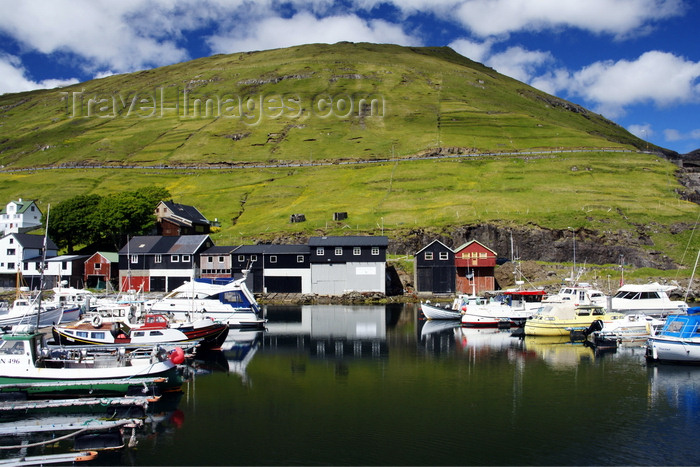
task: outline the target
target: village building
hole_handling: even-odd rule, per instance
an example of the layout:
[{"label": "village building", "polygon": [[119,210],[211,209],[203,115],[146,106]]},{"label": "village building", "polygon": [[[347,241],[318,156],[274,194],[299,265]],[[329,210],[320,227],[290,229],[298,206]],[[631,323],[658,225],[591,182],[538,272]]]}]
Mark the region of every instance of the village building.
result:
[{"label": "village building", "polygon": [[479,295],[496,289],[494,273],[496,267],[497,253],[475,240],[473,240],[455,249],[454,248],[456,273],[456,293],[473,294]]},{"label": "village building", "polygon": [[131,239],[119,252],[119,278],[120,290],[141,290],[145,292],[153,291],[168,292],[188,281],[199,276],[200,254],[215,245],[208,235],[182,235],[180,236],[138,236]]},{"label": "village building", "polygon": [[[34,276],[39,277],[41,270],[41,262],[43,254],[44,242],[44,236],[21,233],[11,233],[0,238],[0,286],[5,287],[13,287],[25,285],[30,287],[30,284],[24,283],[17,284],[17,279],[18,275],[25,276]],[[46,238],[46,245],[47,249],[46,254],[47,259],[48,258],[57,256],[58,248],[50,238]],[[38,288],[38,279],[35,285]]]},{"label": "village building", "polygon": [[88,257],[85,263],[83,280],[86,287],[90,288],[103,289],[116,288],[119,275],[119,254],[116,252],[96,252]]},{"label": "village building", "polygon": [[157,206],[155,210],[156,220],[156,234],[166,236],[197,235],[210,233],[211,223],[195,207],[177,203],[170,201],[161,201]]},{"label": "village building", "polygon": [[280,245],[260,244],[258,245],[241,245],[232,252],[232,269],[235,277],[241,277],[244,270],[249,270],[245,284],[255,293],[313,293],[311,281],[310,258],[309,245]]},{"label": "village building", "polygon": [[239,247],[235,246],[213,246],[200,254],[200,277],[205,278],[216,279],[220,278],[225,279],[227,278],[232,279],[234,276],[232,266],[232,253]]},{"label": "village building", "polygon": [[342,295],[349,292],[357,292],[361,293],[372,292],[386,293],[386,253],[388,245],[388,238],[384,236],[324,236],[309,238],[308,245],[310,249],[311,285],[312,293],[320,295]]},{"label": "village building", "polygon": [[454,294],[456,289],[456,275],[455,256],[453,250],[438,240],[435,240],[415,254],[414,261],[415,292],[419,293],[448,294]]},{"label": "village building", "polygon": [[42,214],[34,201],[30,200],[26,200],[20,199],[11,201],[0,212],[0,231],[6,234],[11,233],[24,233],[28,231],[33,230],[41,226],[41,220]]}]

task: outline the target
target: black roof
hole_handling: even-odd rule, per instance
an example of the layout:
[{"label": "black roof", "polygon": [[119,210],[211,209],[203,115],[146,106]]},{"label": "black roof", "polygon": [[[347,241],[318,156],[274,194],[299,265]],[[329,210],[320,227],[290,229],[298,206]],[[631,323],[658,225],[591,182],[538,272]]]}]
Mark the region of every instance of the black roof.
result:
[{"label": "black roof", "polygon": [[186,235],[182,236],[140,236],[132,238],[119,252],[121,254],[194,254],[200,247],[205,242],[209,239],[209,235]]},{"label": "black roof", "polygon": [[209,224],[209,221],[193,206],[176,203],[172,201],[163,201],[163,202],[173,214],[197,223]]},{"label": "black roof", "polygon": [[[37,235],[22,233],[12,233],[11,235],[15,237],[20,245],[25,248],[35,249],[39,249],[43,248],[44,239],[44,235]],[[57,250],[57,247],[53,241],[49,238],[47,238],[47,249],[52,250]]]},{"label": "black roof", "polygon": [[329,236],[327,237],[310,237],[308,241],[309,246],[313,247],[322,246],[388,246],[388,237],[384,236]]},{"label": "black roof", "polygon": [[242,245],[235,250],[235,254],[309,254],[311,248],[307,245],[290,245],[268,244],[259,244],[257,245]]},{"label": "black roof", "polygon": [[202,252],[202,255],[214,255],[229,254],[240,247],[236,246],[214,246]]}]

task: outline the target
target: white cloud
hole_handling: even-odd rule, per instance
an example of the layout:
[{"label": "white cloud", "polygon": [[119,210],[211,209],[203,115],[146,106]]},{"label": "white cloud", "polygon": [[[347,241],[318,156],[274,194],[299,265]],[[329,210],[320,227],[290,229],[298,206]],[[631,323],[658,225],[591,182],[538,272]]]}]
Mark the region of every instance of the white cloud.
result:
[{"label": "white cloud", "polygon": [[245,30],[236,30],[231,34],[210,36],[208,43],[214,53],[228,53],[242,51],[271,49],[309,43],[335,43],[341,41],[385,43],[391,43],[403,45],[420,45],[419,40],[405,34],[400,26],[381,20],[366,21],[354,15],[334,16],[319,18],[309,13],[298,13],[290,18],[272,17],[263,19],[257,23],[248,24]]},{"label": "white cloud", "polygon": [[476,62],[485,62],[491,53],[491,49],[493,44],[493,40],[489,40],[481,42],[474,41],[464,38],[460,38],[450,43],[449,46],[458,53]]},{"label": "white cloud", "polygon": [[638,32],[651,22],[683,14],[684,8],[682,0],[515,0],[468,0],[456,3],[453,17],[475,34],[482,37],[506,34],[521,31],[539,31],[564,27],[573,27],[593,32],[623,36]]},{"label": "white cloud", "polygon": [[552,56],[548,52],[534,51],[527,50],[519,46],[509,48],[503,52],[495,54],[488,58],[487,65],[493,68],[502,74],[524,82],[529,82],[538,67],[553,60]]},{"label": "white cloud", "polygon": [[676,104],[700,101],[700,62],[693,62],[667,52],[651,51],[643,54],[635,60],[625,60],[596,62],[573,73],[562,69],[538,77],[532,81],[533,86],[553,93],[562,91],[571,96],[578,96],[597,106],[596,110],[611,118],[623,115],[626,107],[637,104],[646,104],[651,103],[659,107],[666,107]]},{"label": "white cloud", "polygon": [[645,140],[649,140],[651,138],[656,134],[653,130],[651,125],[647,123],[644,124],[632,124],[627,128],[629,132],[636,136]]},{"label": "white cloud", "polygon": [[38,89],[50,89],[77,83],[78,79],[53,79],[43,80],[39,82],[34,81],[27,77],[26,71],[22,66],[20,61],[17,57],[9,55],[0,55],[0,76],[2,76],[2,80],[0,80],[0,94],[20,92]]}]

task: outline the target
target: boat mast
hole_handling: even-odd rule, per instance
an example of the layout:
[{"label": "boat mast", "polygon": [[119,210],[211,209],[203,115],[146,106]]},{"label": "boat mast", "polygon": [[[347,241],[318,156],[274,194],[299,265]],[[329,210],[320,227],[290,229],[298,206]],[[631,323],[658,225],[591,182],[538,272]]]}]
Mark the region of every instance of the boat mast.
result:
[{"label": "boat mast", "polygon": [[47,243],[49,223],[50,209],[50,203],[47,207],[47,212],[45,233],[43,241],[42,258],[40,266],[39,293],[38,291],[37,303],[36,324],[37,330],[40,326],[41,302],[44,279],[44,274],[46,261]]},{"label": "boat mast", "polygon": [[685,302],[687,302],[689,292],[690,292],[696,269],[698,264],[698,260],[700,260],[700,249],[696,258],[696,259],[692,274],[687,287],[684,299]]}]

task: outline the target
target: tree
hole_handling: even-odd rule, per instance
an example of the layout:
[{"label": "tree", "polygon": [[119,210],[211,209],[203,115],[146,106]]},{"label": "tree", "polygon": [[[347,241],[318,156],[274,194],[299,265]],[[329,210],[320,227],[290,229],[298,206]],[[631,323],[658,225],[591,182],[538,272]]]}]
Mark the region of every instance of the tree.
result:
[{"label": "tree", "polygon": [[95,220],[97,208],[101,200],[100,195],[79,195],[61,202],[51,208],[50,212],[43,215],[42,221],[46,226],[46,215],[49,215],[48,235],[52,239],[59,249],[66,248],[68,253],[72,253],[76,245],[91,243],[98,235]]}]

